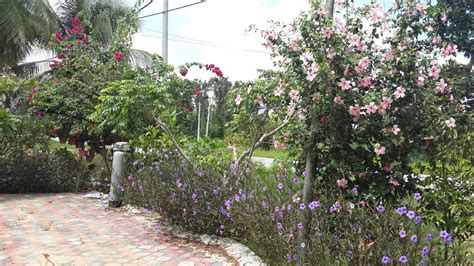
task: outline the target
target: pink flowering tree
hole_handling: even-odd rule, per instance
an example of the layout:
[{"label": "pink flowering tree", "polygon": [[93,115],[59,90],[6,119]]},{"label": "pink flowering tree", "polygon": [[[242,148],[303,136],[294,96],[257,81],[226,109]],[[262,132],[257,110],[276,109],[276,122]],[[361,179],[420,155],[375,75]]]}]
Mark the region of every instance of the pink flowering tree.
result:
[{"label": "pink flowering tree", "polygon": [[[266,46],[271,52],[282,71],[281,86],[277,84],[262,94],[263,101],[275,101],[283,95],[286,100],[278,102],[286,107],[289,101],[299,114],[298,119],[303,126],[291,133],[290,146],[303,151],[301,161],[307,160],[311,152],[316,162],[311,166],[316,177],[328,185],[337,185],[336,180],[348,180],[350,186],[357,186],[362,190],[376,196],[395,192],[401,189],[408,189],[414,184],[409,165],[414,155],[429,152],[433,140],[454,131],[462,118],[455,117],[464,107],[456,97],[452,86],[440,75],[442,58],[455,56],[457,51],[455,45],[444,43],[431,30],[433,21],[427,14],[431,7],[417,1],[403,4],[397,2],[389,12],[377,3],[359,8],[344,5],[344,1],[336,1],[334,17],[330,16],[326,8],[314,0],[311,12],[304,13],[292,23],[285,25],[273,21],[271,29],[262,31]],[[276,96],[273,92],[282,87],[282,92]]]},{"label": "pink flowering tree", "polygon": [[[300,154],[299,160],[305,179],[302,201],[307,205],[313,200],[316,190],[313,184],[317,179],[318,187],[338,187],[342,189],[359,189],[369,201],[415,189],[417,177],[413,175],[412,163],[419,158],[427,158],[434,153],[436,140],[455,136],[459,126],[466,123],[464,108],[454,87],[441,74],[441,60],[454,57],[457,52],[456,46],[445,42],[433,32],[434,19],[429,16],[432,7],[419,1],[395,1],[394,5],[388,12],[378,3],[360,7],[346,5],[347,1],[335,1],[335,5],[327,7],[316,1],[312,1],[312,9],[302,14],[290,24],[271,22],[271,29],[260,31],[265,39],[264,45],[270,51],[281,71],[280,80],[282,91],[277,97],[273,92],[280,88],[279,84],[260,92],[263,102],[277,102],[283,107],[288,107],[289,101],[297,114],[295,123],[301,125],[293,127],[288,138],[288,146]],[[236,105],[244,100],[255,102],[255,96],[248,97],[237,95],[235,99]],[[308,214],[301,239],[303,243],[307,236],[310,215]],[[335,11],[333,16],[328,12]]]}]

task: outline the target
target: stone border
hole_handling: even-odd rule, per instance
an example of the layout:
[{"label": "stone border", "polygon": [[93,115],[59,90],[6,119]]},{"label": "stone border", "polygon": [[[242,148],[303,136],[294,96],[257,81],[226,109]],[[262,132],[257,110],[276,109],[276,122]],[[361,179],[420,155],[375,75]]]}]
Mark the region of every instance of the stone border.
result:
[{"label": "stone border", "polygon": [[[246,246],[240,243],[233,239],[220,237],[213,235],[202,234],[197,234],[183,229],[177,226],[167,225],[160,225],[160,229],[170,234],[175,237],[201,243],[206,245],[215,246],[219,247],[226,251],[229,256],[232,257],[238,261],[239,265],[246,266],[263,266],[268,265],[250,249]],[[122,209],[133,214],[146,213],[145,209],[141,208],[137,208],[131,205],[127,205],[121,208]],[[150,229],[154,227],[154,224],[149,224]]]}]

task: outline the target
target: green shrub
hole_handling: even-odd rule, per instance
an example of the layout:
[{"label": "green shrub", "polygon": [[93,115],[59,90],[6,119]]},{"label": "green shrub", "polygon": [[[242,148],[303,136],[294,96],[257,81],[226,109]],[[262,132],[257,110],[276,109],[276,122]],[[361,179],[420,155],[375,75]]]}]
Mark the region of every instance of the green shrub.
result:
[{"label": "green shrub", "polygon": [[29,153],[20,153],[7,158],[0,158],[0,193],[33,193],[66,192],[75,191],[77,187],[82,187],[86,179],[86,172],[83,171],[81,166],[70,152],[65,149],[58,149],[51,152],[45,151],[37,151]]}]

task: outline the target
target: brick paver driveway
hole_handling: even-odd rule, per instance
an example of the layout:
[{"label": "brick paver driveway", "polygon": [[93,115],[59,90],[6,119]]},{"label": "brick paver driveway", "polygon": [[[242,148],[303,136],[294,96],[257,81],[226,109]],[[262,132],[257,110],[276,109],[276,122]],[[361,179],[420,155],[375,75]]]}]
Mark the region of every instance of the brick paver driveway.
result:
[{"label": "brick paver driveway", "polygon": [[228,264],[224,256],[212,254],[192,244],[184,244],[178,240],[160,235],[146,228],[147,221],[139,216],[105,208],[106,206],[98,200],[86,199],[79,194],[52,194],[20,195],[0,194],[0,265],[107,265],[219,265]]}]

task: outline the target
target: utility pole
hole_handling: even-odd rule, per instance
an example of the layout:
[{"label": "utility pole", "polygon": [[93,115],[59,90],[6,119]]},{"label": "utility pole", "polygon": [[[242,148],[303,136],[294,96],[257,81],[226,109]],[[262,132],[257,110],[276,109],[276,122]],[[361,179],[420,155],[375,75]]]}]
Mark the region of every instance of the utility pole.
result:
[{"label": "utility pole", "polygon": [[164,0],[163,5],[163,11],[164,9],[163,18],[163,23],[162,28],[163,26],[162,33],[162,55],[164,62],[168,62],[168,12],[168,0]]},{"label": "utility pole", "polygon": [[199,142],[200,138],[201,118],[201,102],[199,102],[198,105],[198,122],[197,135],[197,139]]},{"label": "utility pole", "polygon": [[207,118],[206,129],[206,133],[205,134],[207,138],[209,135],[209,125],[210,121],[211,105],[211,99],[209,96],[208,101],[208,107]]}]

